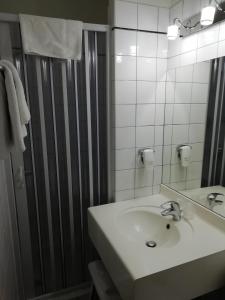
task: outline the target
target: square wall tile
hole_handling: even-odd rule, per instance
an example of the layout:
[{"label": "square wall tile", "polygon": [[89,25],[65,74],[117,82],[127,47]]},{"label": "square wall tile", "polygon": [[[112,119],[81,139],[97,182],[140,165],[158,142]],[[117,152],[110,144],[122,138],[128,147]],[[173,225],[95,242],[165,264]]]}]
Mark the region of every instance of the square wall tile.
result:
[{"label": "square wall tile", "polygon": [[136,48],[137,38],[137,34],[135,31],[131,31],[125,30],[115,29],[114,32],[114,54],[117,55],[127,55],[136,56],[137,53]]},{"label": "square wall tile", "polygon": [[193,78],[193,65],[189,65],[187,66],[183,66],[176,69],[176,82],[179,82],[188,83],[192,82]]},{"label": "square wall tile", "polygon": [[224,40],[218,43],[218,57],[220,57],[225,56],[225,41]]},{"label": "square wall tile", "polygon": [[181,66],[181,55],[178,55],[174,57],[170,57],[167,59],[167,63],[168,69],[173,69],[178,67]]},{"label": "square wall tile", "polygon": [[169,165],[164,165],[163,167],[162,182],[164,184],[168,184],[170,181],[170,176],[171,166]]},{"label": "square wall tile", "polygon": [[156,85],[156,103],[165,103],[166,93],[166,82],[157,82]]},{"label": "square wall tile", "polygon": [[156,104],[155,115],[155,125],[163,125],[164,123],[164,115],[165,105],[163,104]]},{"label": "square wall tile", "polygon": [[175,88],[176,86],[175,82],[166,82],[166,103],[174,103],[175,99]]},{"label": "square wall tile", "polygon": [[163,155],[163,146],[155,146],[155,159],[154,166],[160,166],[162,165]]},{"label": "square wall tile", "polygon": [[142,32],[138,32],[137,35],[137,54],[138,56],[147,57],[156,57],[157,55],[157,34],[151,33]]},{"label": "square wall tile", "polygon": [[153,195],[160,194],[161,189],[161,185],[157,185],[153,186]]},{"label": "square wall tile", "polygon": [[196,34],[192,34],[192,35],[185,37],[181,40],[181,53],[189,52],[197,49],[198,45],[198,35]]},{"label": "square wall tile", "polygon": [[134,188],[134,178],[135,170],[123,170],[121,171],[116,171],[115,173],[116,181],[115,185],[116,187],[116,191],[126,190]]},{"label": "square wall tile", "polygon": [[190,104],[174,104],[173,120],[173,124],[185,124],[189,123],[190,113]]},{"label": "square wall tile", "polygon": [[193,83],[192,90],[192,103],[208,103],[209,91],[209,86],[210,85],[206,84]]},{"label": "square wall tile", "polygon": [[166,81],[167,67],[167,59],[162,59],[158,58],[157,61],[157,81]]},{"label": "square wall tile", "polygon": [[165,125],[164,128],[164,140],[163,144],[166,145],[171,145],[172,141],[172,129],[173,131],[172,125]]},{"label": "square wall tile", "polygon": [[219,34],[219,25],[217,24],[218,25],[214,25],[206,29],[199,32],[198,37],[198,48],[200,48],[208,45],[211,44],[218,42]]},{"label": "square wall tile", "polygon": [[115,194],[115,201],[118,202],[128,200],[134,199],[134,189],[129,189],[131,190],[117,191]]},{"label": "square wall tile", "polygon": [[154,82],[142,81],[138,81],[137,84],[137,103],[155,103],[156,93],[156,83]]},{"label": "square wall tile", "polygon": [[157,166],[155,167],[154,168],[154,176],[153,185],[160,185],[162,182],[162,166]]},{"label": "square wall tile", "polygon": [[135,147],[135,127],[127,127],[123,128],[116,128],[115,133],[115,147],[116,149],[133,148]]},{"label": "square wall tile", "polygon": [[205,132],[205,124],[191,124],[189,130],[189,142],[192,143],[197,143],[204,142]]},{"label": "square wall tile", "polygon": [[172,155],[171,149],[171,145],[166,145],[164,146],[163,147],[163,165],[167,165],[171,163],[171,153]]},{"label": "square wall tile", "polygon": [[190,83],[176,83],[175,88],[175,102],[178,103],[190,103],[191,101],[191,92],[192,84]]},{"label": "square wall tile", "polygon": [[220,41],[225,40],[225,22],[221,22],[220,24],[219,35],[219,39]]},{"label": "square wall tile", "polygon": [[135,149],[125,149],[123,150],[116,150],[115,156],[116,164],[116,170],[122,170],[131,169],[135,169]]},{"label": "square wall tile", "polygon": [[136,104],[136,81],[116,81],[115,84],[115,104]]},{"label": "square wall tile", "polygon": [[165,107],[165,122],[166,126],[168,124],[172,124],[173,122],[173,112],[174,104],[166,104]]},{"label": "square wall tile", "polygon": [[137,188],[153,186],[153,167],[147,167],[143,168],[140,168],[136,169],[135,182],[135,188]]},{"label": "square wall tile", "polygon": [[191,104],[191,110],[190,119],[190,123],[204,123],[205,125],[206,119],[206,113],[207,105],[205,104]]},{"label": "square wall tile", "polygon": [[143,127],[136,127],[136,147],[144,147],[153,146],[154,144],[154,126],[145,126]]},{"label": "square wall tile", "polygon": [[180,163],[175,165],[171,165],[171,182],[177,182],[184,181],[186,178],[186,168],[181,167]]},{"label": "square wall tile", "polygon": [[171,57],[176,56],[181,54],[181,48],[182,40],[178,39],[176,40],[170,41],[169,39],[168,44],[168,57]]},{"label": "square wall tile", "polygon": [[158,31],[161,32],[167,32],[167,28],[169,25],[169,9],[167,8],[159,8],[159,12],[158,25]]},{"label": "square wall tile", "polygon": [[181,55],[180,56],[180,65],[183,66],[184,66],[196,63],[197,61],[197,50],[193,50],[195,51],[192,51],[185,53]]},{"label": "square wall tile", "polygon": [[138,57],[137,60],[137,80],[146,81],[156,81],[156,58],[148,58]]},{"label": "square wall tile", "polygon": [[176,69],[168,69],[167,72],[167,82],[175,82],[176,80]]},{"label": "square wall tile", "polygon": [[158,8],[153,6],[139,4],[138,7],[138,29],[142,30],[157,31],[158,23]]},{"label": "square wall tile", "polygon": [[137,4],[123,1],[117,0],[115,0],[114,15],[114,24],[112,24],[116,27],[122,27],[126,28],[137,29]]},{"label": "square wall tile", "polygon": [[209,60],[217,57],[218,45],[218,43],[215,43],[198,49],[197,52],[197,62],[200,62]]},{"label": "square wall tile", "polygon": [[155,124],[155,104],[139,104],[141,105],[137,105],[137,113],[136,122],[136,126],[140,126],[153,125]]},{"label": "square wall tile", "polygon": [[154,127],[155,129],[155,146],[158,146],[163,145],[164,128],[164,126],[156,126]]},{"label": "square wall tile", "polygon": [[173,125],[173,129],[172,144],[176,145],[186,143],[188,142],[188,125]]},{"label": "square wall tile", "polygon": [[125,80],[129,81],[130,80],[136,80],[136,57],[130,56],[115,56],[115,80]]},{"label": "square wall tile", "polygon": [[194,64],[193,81],[195,83],[207,83],[208,85],[210,78],[210,62],[202,62],[200,63]]},{"label": "square wall tile", "polygon": [[201,179],[202,171],[202,162],[193,162],[187,169],[187,180],[196,180]]},{"label": "square wall tile", "polygon": [[172,150],[171,155],[171,164],[175,165],[176,164],[180,164],[180,160],[178,156],[177,145],[172,145],[171,152]]},{"label": "square wall tile", "polygon": [[115,127],[128,127],[135,126],[135,120],[136,110],[136,106],[134,105],[116,105],[115,110]]},{"label": "square wall tile", "polygon": [[202,161],[203,160],[203,156],[204,144],[202,143],[194,143],[196,144],[191,144],[192,148],[191,154],[191,158],[192,162]]},{"label": "square wall tile", "polygon": [[158,34],[158,40],[157,57],[160,58],[167,58],[168,54],[168,41],[167,36],[162,34]]},{"label": "square wall tile", "polygon": [[135,198],[138,198],[150,196],[153,194],[153,187],[146,187],[142,188],[136,188],[135,191]]}]

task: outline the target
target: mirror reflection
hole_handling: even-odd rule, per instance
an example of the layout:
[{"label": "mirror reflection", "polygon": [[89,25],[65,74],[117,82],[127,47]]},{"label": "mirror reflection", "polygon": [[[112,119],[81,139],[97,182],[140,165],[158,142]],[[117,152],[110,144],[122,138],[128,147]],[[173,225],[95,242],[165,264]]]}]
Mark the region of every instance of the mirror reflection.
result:
[{"label": "mirror reflection", "polygon": [[213,60],[168,70],[165,114],[163,164],[163,183],[171,188],[176,190],[202,205],[225,217],[225,76],[224,72],[225,68],[225,58],[219,58]]}]

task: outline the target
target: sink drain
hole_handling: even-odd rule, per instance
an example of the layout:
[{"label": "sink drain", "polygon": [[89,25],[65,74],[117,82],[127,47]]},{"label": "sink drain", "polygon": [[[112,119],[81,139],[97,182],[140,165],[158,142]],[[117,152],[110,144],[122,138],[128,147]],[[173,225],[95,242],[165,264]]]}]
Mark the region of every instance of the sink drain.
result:
[{"label": "sink drain", "polygon": [[147,247],[153,248],[157,246],[157,243],[154,241],[147,241],[146,244]]}]

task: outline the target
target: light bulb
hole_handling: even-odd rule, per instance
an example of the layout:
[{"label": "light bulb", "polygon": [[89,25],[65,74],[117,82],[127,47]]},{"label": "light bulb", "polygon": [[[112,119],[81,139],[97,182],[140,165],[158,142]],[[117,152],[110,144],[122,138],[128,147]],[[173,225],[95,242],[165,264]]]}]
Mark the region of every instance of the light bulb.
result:
[{"label": "light bulb", "polygon": [[179,27],[175,24],[173,25],[168,26],[167,33],[167,37],[169,40],[173,40],[177,39],[177,38],[179,35]]},{"label": "light bulb", "polygon": [[216,8],[213,6],[208,6],[204,8],[203,8],[201,12],[201,18],[200,22],[202,26],[208,26],[212,24],[213,24],[215,15]]}]

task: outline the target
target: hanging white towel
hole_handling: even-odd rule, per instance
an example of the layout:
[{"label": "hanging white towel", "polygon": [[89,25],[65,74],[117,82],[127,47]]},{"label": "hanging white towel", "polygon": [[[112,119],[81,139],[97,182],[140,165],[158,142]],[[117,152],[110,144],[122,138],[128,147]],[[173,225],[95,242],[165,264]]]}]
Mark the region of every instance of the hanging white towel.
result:
[{"label": "hanging white towel", "polygon": [[9,153],[12,151],[13,147],[13,139],[12,135],[11,124],[8,107],[6,90],[5,85],[5,80],[3,72],[0,72],[0,160],[3,160],[9,157]]},{"label": "hanging white towel", "polygon": [[30,15],[26,15],[20,14],[20,20],[22,39],[24,52],[27,54],[31,54],[66,59],[80,60],[82,53],[82,35],[83,23],[79,21],[68,20],[52,18],[43,17]]},{"label": "hanging white towel", "polygon": [[0,60],[0,66],[2,66],[4,70],[5,80],[5,84],[7,96],[9,114],[10,118],[10,124],[12,133],[13,143],[16,148],[25,151],[24,137],[27,135],[27,131],[25,125],[29,122],[30,118],[30,113],[26,102],[23,88],[22,83],[15,67],[8,61]]}]

